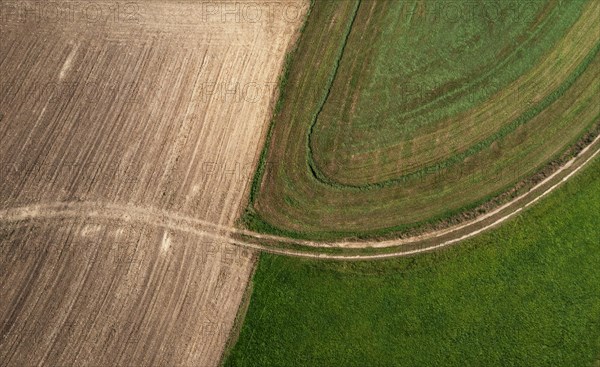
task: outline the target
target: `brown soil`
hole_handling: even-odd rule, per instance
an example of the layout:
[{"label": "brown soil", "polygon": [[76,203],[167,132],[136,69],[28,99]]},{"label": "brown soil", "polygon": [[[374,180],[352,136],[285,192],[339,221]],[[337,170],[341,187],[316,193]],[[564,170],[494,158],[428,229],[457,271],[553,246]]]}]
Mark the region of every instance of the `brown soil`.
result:
[{"label": "brown soil", "polygon": [[[102,203],[167,211],[218,225],[231,226],[238,215],[252,175],[270,113],[269,108],[286,50],[302,20],[304,0],[275,5],[268,2],[238,1],[233,8],[214,2],[157,1],[61,2],[57,11],[37,2],[13,2],[24,7],[12,12],[4,3],[0,19],[0,210],[26,206],[34,216],[36,207],[51,203]],[[218,364],[253,267],[255,252],[232,246],[227,235],[219,239],[166,227],[160,215],[144,222],[130,220],[128,215],[108,220],[92,213],[103,211],[102,207],[75,208],[71,217],[31,217],[1,223],[0,232],[0,361],[7,366],[40,365],[115,366],[120,365],[209,366]]]}]

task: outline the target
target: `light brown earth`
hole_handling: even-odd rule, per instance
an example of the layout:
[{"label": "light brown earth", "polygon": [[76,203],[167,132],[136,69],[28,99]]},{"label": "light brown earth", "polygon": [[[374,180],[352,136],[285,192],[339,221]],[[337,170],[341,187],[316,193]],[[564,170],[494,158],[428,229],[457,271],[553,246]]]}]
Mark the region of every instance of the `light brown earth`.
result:
[{"label": "light brown earth", "polygon": [[[0,210],[6,212],[27,206],[30,216],[0,223],[0,360],[3,365],[152,366],[213,366],[218,364],[254,264],[255,252],[230,245],[226,230],[220,238],[164,226],[168,220],[155,213],[167,212],[224,227],[231,227],[243,205],[268,122],[277,79],[286,52],[308,6],[304,0],[277,3],[265,1],[216,2],[142,1],[56,2],[58,9],[35,2],[2,2],[0,20]],[[136,208],[151,214],[148,221],[131,220],[128,216],[108,218],[92,215],[106,204]],[[36,217],[34,208],[54,203],[104,203],[75,209],[74,216]]]}]

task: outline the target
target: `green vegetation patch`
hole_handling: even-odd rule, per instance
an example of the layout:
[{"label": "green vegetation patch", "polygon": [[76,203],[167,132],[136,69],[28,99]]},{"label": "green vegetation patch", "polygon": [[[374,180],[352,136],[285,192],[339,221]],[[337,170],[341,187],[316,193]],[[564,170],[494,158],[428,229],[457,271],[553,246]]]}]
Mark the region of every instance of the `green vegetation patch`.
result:
[{"label": "green vegetation patch", "polygon": [[393,1],[314,1],[295,51],[289,57],[280,98],[243,222],[250,229],[294,237],[327,240],[401,234],[421,226],[446,222],[512,189],[517,183],[536,174],[598,124],[600,113],[600,28],[600,3],[593,1]]},{"label": "green vegetation patch", "polygon": [[584,170],[547,198],[500,228],[446,250],[411,258],[369,262],[323,262],[267,255],[262,255],[254,280],[254,289],[250,306],[239,340],[224,364],[228,367],[259,366],[461,366],[593,366],[600,354],[600,174],[600,159],[596,159]]}]

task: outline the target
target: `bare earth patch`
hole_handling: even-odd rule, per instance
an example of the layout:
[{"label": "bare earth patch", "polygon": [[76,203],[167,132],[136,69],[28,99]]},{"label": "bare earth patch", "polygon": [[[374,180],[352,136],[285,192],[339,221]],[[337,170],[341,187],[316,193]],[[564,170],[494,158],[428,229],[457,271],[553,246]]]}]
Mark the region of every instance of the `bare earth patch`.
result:
[{"label": "bare earth patch", "polygon": [[[103,202],[135,208],[152,208],[227,227],[233,225],[244,200],[270,114],[270,107],[285,54],[308,6],[304,1],[212,3],[175,1],[54,3],[56,8],[25,1],[1,4],[0,37],[0,209],[30,207],[59,202]],[[217,366],[254,264],[255,252],[230,245],[228,241],[163,227],[159,216],[145,222],[93,217],[94,208],[69,218],[30,218],[36,214],[0,225],[0,360],[7,365],[162,365]]]}]

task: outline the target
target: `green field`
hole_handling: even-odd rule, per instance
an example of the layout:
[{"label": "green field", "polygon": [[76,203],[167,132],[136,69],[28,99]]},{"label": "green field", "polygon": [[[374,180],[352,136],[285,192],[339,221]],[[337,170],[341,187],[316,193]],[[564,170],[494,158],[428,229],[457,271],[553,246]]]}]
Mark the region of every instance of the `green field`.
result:
[{"label": "green field", "polygon": [[361,366],[562,366],[566,367],[597,366],[600,360],[600,159],[596,158],[589,166],[554,193],[500,228],[446,250],[411,258],[373,262],[321,262],[267,255],[262,255],[253,283],[251,303],[237,343],[224,363],[226,367],[258,366]]},{"label": "green field", "polygon": [[351,0],[345,1],[314,1],[296,48],[290,55],[282,83],[281,95],[251,192],[250,203],[242,222],[251,229],[299,238],[326,239],[393,235],[420,227],[450,223],[463,212],[484,209],[487,202],[540,171],[591,130],[596,129],[600,120],[600,27],[600,3],[596,1],[382,1]]}]

